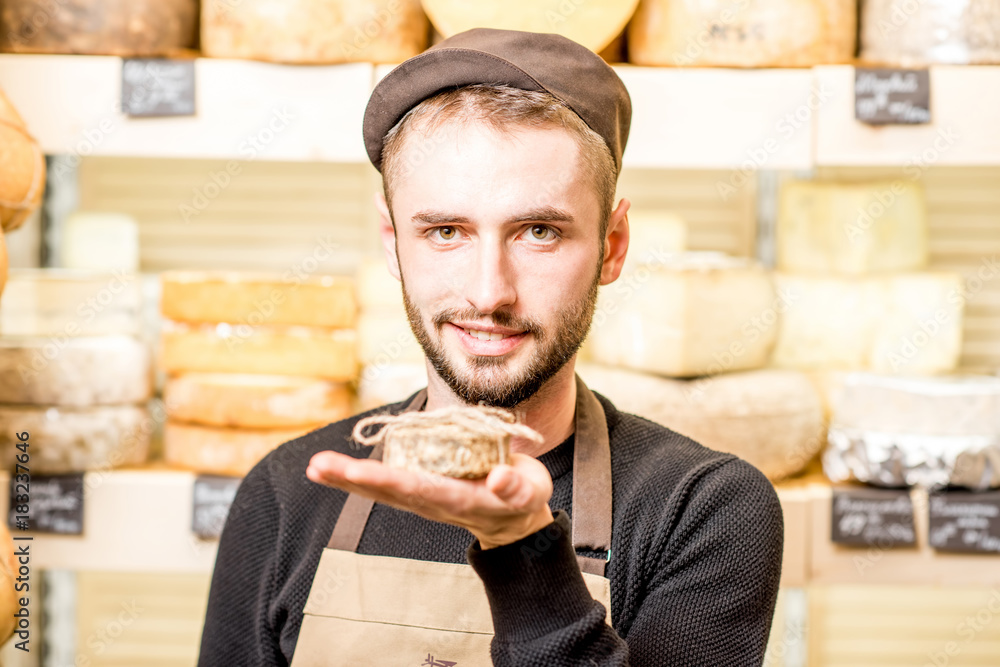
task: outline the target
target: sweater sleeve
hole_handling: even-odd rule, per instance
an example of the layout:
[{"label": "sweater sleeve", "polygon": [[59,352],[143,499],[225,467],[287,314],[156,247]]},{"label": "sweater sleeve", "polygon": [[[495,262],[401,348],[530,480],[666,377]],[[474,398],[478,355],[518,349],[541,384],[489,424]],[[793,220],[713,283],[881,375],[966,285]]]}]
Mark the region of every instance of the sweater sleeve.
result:
[{"label": "sweater sleeve", "polygon": [[260,463],[241,482],[229,511],[221,536],[211,583],[206,615],[201,641],[198,667],[221,667],[235,665],[278,667],[288,665],[280,649],[278,632],[273,628],[267,614],[271,585],[272,568],[275,561],[279,517],[278,506],[265,463]]},{"label": "sweater sleeve", "polygon": [[473,543],[467,554],[470,563],[483,580],[494,620],[493,661],[497,666],[541,666],[598,665],[602,666],[741,667],[762,664],[777,593],[780,572],[783,531],[781,509],[771,483],[757,470],[741,460],[732,460],[693,480],[681,492],[683,499],[672,498],[666,505],[683,502],[673,513],[650,506],[650,514],[663,517],[663,524],[654,528],[639,554],[613,548],[613,558],[626,558],[625,568],[639,578],[639,594],[629,591],[624,616],[629,620],[624,637],[606,623],[605,608],[591,597],[583,581],[570,540],[570,517],[560,510],[549,527],[512,544],[484,551]]}]

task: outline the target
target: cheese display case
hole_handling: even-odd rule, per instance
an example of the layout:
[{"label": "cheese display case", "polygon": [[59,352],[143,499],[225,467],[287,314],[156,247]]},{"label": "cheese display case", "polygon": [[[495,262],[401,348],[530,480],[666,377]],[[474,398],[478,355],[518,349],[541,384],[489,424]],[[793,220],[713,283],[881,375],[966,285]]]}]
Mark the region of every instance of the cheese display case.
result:
[{"label": "cheese display case", "polygon": [[[51,494],[47,524],[20,528],[16,498],[0,501],[12,537],[32,537],[32,568],[48,591],[30,600],[47,655],[0,648],[1,664],[195,665],[219,535],[242,477],[281,444],[347,417],[403,399],[428,384],[429,366],[407,316],[400,283],[387,268],[375,199],[383,183],[366,158],[360,127],[372,88],[399,62],[472,25],[556,31],[601,52],[628,88],[633,117],[617,195],[629,199],[629,248],[619,280],[602,287],[577,367],[586,383],[622,409],[750,462],[774,483],[785,519],[782,584],[764,664],[773,667],[939,664],[977,666],[1000,664],[1000,635],[987,623],[967,643],[955,625],[992,604],[987,593],[1000,585],[1000,526],[990,513],[997,504],[1000,436],[1000,161],[997,1],[907,3],[902,0],[642,0],[638,2],[482,3],[322,0],[288,2],[50,3],[0,0],[0,216],[10,257],[0,252],[0,328],[0,446],[5,484],[15,484],[21,434],[30,433],[32,472]],[[131,57],[192,65],[193,114],[137,116],[122,112],[122,71]],[[857,76],[871,67],[926,71],[927,122],[872,124],[858,119]],[[134,597],[146,611],[113,642],[94,642],[130,611],[121,602]],[[31,233],[40,240],[30,253],[20,241]]]}]

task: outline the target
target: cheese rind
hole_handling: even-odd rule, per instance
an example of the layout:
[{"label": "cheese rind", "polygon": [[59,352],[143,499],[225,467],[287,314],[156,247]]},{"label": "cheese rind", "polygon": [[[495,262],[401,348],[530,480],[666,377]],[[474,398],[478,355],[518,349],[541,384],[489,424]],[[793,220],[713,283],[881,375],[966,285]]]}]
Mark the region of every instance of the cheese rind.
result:
[{"label": "cheese rind", "polygon": [[922,272],[863,277],[818,277],[780,273],[774,274],[775,286],[790,304],[782,316],[772,362],[777,367],[817,370],[822,369],[870,370],[881,373],[928,374],[950,371],[957,366],[961,352],[963,309],[960,275],[946,272]]},{"label": "cheese rind", "polygon": [[264,428],[287,428],[334,422],[348,417],[352,412],[352,393],[346,384],[329,382],[325,380],[290,376],[210,373],[190,373],[168,379],[164,388],[164,404],[170,418],[175,421],[223,427]]},{"label": "cheese rind", "polygon": [[154,422],[145,406],[128,405],[75,408],[36,406],[0,405],[0,445],[3,449],[5,460],[15,461],[17,433],[29,432],[31,445],[30,468],[34,473],[56,474],[113,468],[141,464],[148,459]]},{"label": "cheese rind", "polygon": [[777,321],[782,305],[776,298],[769,278],[763,267],[753,261],[725,256],[719,253],[684,253],[673,260],[651,267],[641,267],[625,279],[602,288],[587,345],[590,355],[595,362],[672,376],[683,377],[760,367],[765,364],[777,333]]},{"label": "cheese rind", "polygon": [[692,2],[688,0],[643,0],[628,26],[629,59],[632,63],[643,65],[753,67],[781,66],[788,67],[847,62],[853,58],[856,40],[856,0],[757,0],[751,3],[744,0],[722,0],[718,2]]},{"label": "cheese rind", "polygon": [[152,355],[146,343],[131,336],[100,336],[96,337],[62,338],[56,337],[0,338],[0,403],[8,403],[81,407],[141,402],[151,398],[153,389]]},{"label": "cheese rind", "polygon": [[288,429],[262,429],[258,430],[210,427],[169,421],[164,425],[164,460],[171,465],[208,474],[242,476],[248,473],[260,460],[283,443],[294,439],[309,432],[319,425],[308,428]]},{"label": "cheese rind", "polygon": [[172,271],[161,274],[161,311],[164,317],[172,320],[193,323],[218,323],[243,324],[252,326],[287,325],[342,328],[355,326],[356,310],[353,279],[337,276],[316,276],[288,279],[278,275],[243,272],[212,272]]},{"label": "cheese rind", "polygon": [[734,454],[751,463],[774,481],[802,470],[826,443],[822,399],[806,375],[795,371],[761,370],[727,373],[691,380],[678,380],[589,364],[579,364],[577,370],[589,388],[606,396],[621,410],[652,420],[691,438],[706,447]]},{"label": "cheese rind", "polygon": [[356,336],[354,330],[301,327],[252,327],[248,325],[189,325],[165,322],[161,337],[161,365],[169,375],[193,372],[218,373],[242,373],[315,377],[342,382],[353,380],[357,372]]},{"label": "cheese rind", "polygon": [[921,269],[928,265],[929,231],[923,191],[919,184],[897,180],[860,183],[788,182],[781,186],[777,224],[777,265],[780,270],[801,273],[833,273],[860,274]]}]

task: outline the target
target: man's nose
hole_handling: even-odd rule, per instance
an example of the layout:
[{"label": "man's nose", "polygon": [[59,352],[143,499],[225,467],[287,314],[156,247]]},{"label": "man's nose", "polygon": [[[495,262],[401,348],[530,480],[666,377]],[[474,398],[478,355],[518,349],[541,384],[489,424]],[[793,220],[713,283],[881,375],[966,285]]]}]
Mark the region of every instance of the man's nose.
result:
[{"label": "man's nose", "polygon": [[488,314],[513,304],[516,298],[513,267],[508,250],[500,239],[481,238],[474,259],[474,264],[471,268],[465,297],[480,312]]}]

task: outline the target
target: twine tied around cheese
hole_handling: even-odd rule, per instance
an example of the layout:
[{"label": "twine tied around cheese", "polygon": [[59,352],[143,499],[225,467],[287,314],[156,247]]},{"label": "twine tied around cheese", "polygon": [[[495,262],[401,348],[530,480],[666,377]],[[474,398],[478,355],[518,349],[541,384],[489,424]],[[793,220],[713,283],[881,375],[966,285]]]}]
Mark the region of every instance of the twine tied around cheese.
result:
[{"label": "twine tied around cheese", "polygon": [[[474,436],[497,438],[504,435],[523,438],[541,445],[545,439],[533,429],[516,421],[516,415],[506,410],[488,406],[467,407],[455,406],[428,412],[413,411],[394,415],[388,413],[369,416],[358,421],[352,432],[352,438],[360,444],[372,446],[383,442],[392,431],[401,427],[418,427],[425,430],[426,435],[450,439]],[[383,428],[369,436],[364,435],[365,428],[383,423]]]}]

